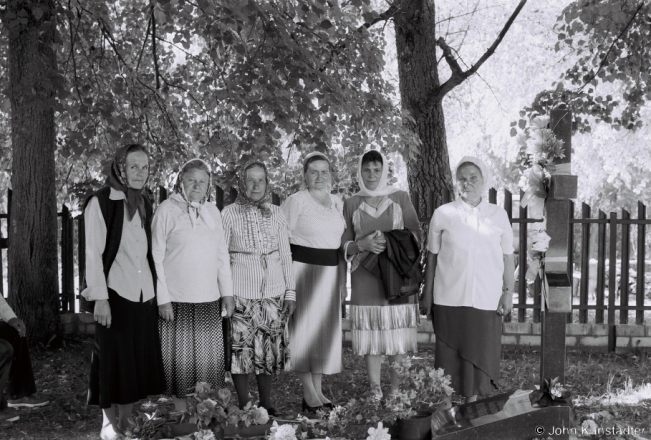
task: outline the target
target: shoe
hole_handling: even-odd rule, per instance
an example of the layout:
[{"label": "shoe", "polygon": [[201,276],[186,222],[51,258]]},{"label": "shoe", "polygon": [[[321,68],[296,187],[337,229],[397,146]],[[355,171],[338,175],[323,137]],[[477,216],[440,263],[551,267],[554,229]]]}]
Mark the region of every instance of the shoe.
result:
[{"label": "shoe", "polygon": [[323,403],[322,406],[324,409],[328,409],[330,410],[334,409],[335,405],[331,402],[326,402],[328,403]]},{"label": "shoe", "polygon": [[7,411],[0,411],[0,424],[7,422],[14,422],[20,419],[20,416],[9,412]]},{"label": "shoe", "polygon": [[26,396],[19,399],[8,400],[7,403],[8,407],[13,408],[27,407],[29,408],[40,407],[45,406],[49,404],[49,400],[47,399],[34,397],[33,395],[29,396]]},{"label": "shoe", "polygon": [[308,405],[305,399],[306,398],[303,398],[302,403],[302,412],[307,413],[315,414],[324,407],[323,406],[323,405],[314,406],[314,407]]},{"label": "shoe", "polygon": [[269,408],[264,408],[266,409],[269,416],[272,417],[277,417],[278,415],[278,413],[276,409],[272,407],[267,407]]}]

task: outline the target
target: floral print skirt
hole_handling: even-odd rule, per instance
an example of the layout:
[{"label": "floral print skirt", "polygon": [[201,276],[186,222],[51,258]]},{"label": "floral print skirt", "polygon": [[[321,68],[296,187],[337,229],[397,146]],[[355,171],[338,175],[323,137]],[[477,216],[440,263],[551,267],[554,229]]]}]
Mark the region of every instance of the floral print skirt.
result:
[{"label": "floral print skirt", "polygon": [[252,373],[270,375],[284,370],[288,372],[291,368],[289,345],[289,339],[287,331],[287,317],[282,313],[283,299],[279,297],[258,299],[248,299],[235,296],[235,309],[232,319],[232,351],[231,374],[248,374]]}]

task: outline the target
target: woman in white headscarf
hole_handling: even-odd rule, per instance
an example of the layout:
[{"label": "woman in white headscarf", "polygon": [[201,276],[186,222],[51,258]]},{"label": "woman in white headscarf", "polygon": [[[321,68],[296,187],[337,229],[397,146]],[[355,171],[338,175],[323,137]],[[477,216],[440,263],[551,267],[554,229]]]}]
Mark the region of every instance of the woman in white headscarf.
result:
[{"label": "woman in white headscarf", "polygon": [[192,159],[183,165],[178,175],[173,194],[158,207],[153,219],[152,234],[152,252],[157,274],[157,296],[160,318],[159,327],[166,384],[166,394],[174,396],[177,410],[185,410],[185,396],[193,391],[198,381],[208,382],[215,388],[224,387],[224,346],[222,330],[222,308],[226,317],[230,317],[234,308],[232,280],[228,250],[219,209],[207,200],[211,185],[211,170],[207,163],[199,159]]},{"label": "woman in white headscarf", "polygon": [[486,193],[491,183],[490,171],[480,159],[466,156],[456,168],[456,183],[460,198],[436,209],[430,222],[427,246],[428,254],[425,283],[421,305],[424,313],[431,314],[436,337],[435,367],[444,369],[446,374],[451,375],[453,388],[469,402],[476,400],[479,394],[486,395],[497,386],[500,365],[502,316],[511,312],[514,281],[513,234],[509,219],[504,209],[487,201]]},{"label": "woman in white headscarf", "polygon": [[[414,296],[400,296],[390,300],[386,297],[396,296],[397,292],[386,292],[382,280],[360,264],[370,253],[379,254],[386,250],[386,241],[382,232],[407,229],[420,237],[420,227],[416,212],[407,193],[388,185],[388,164],[386,159],[379,151],[371,150],[359,157],[358,180],[360,191],[345,201],[343,211],[347,226],[342,237],[342,247],[347,260],[351,262],[351,286],[352,290],[350,312],[354,354],[365,356],[371,391],[380,398],[380,373],[383,356],[388,355],[390,363],[398,362],[407,352],[415,352],[417,348],[417,329],[419,322],[419,311]],[[399,377],[392,368],[391,373],[391,391],[397,390]]]}]

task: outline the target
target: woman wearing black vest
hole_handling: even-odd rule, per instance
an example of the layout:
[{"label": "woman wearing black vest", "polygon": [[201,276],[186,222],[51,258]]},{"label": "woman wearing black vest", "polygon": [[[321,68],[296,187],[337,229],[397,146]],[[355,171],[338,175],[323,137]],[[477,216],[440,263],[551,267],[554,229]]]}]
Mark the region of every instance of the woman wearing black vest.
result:
[{"label": "woman wearing black vest", "polygon": [[158,314],[155,296],[156,275],[151,250],[151,231],[152,209],[150,201],[142,193],[149,176],[148,154],[142,145],[132,144],[118,149],[105,186],[88,199],[85,205],[86,267],[86,288],[81,294],[87,301],[94,301],[94,316],[97,323],[91,365],[88,404],[101,406],[103,414],[101,439],[115,439],[127,426],[127,421],[131,414],[133,403],[149,395],[162,393],[164,389],[164,377],[157,321]]}]

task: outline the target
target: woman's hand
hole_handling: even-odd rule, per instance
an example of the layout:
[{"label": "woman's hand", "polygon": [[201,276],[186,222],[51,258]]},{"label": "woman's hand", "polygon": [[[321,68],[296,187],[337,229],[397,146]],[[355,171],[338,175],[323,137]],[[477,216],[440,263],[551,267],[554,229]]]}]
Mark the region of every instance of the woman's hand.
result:
[{"label": "woman's hand", "polygon": [[291,316],[294,312],[296,308],[296,301],[292,300],[285,300],[283,304],[283,306],[282,313],[287,315],[287,317]]},{"label": "woman's hand", "polygon": [[99,324],[110,328],[112,320],[111,311],[108,299],[103,300],[96,300],[94,308],[94,318]]},{"label": "woman's hand", "polygon": [[386,249],[386,240],[383,234],[381,233],[377,237],[377,231],[368,235],[362,239],[357,241],[358,249],[362,252],[371,252],[375,254],[378,254],[382,252]]},{"label": "woman's hand", "polygon": [[222,297],[222,306],[223,310],[227,313],[222,317],[227,318],[228,318],[232,317],[235,308],[235,304],[233,296],[226,296]]},{"label": "woman's hand", "polygon": [[430,317],[432,312],[433,296],[431,292],[425,292],[420,299],[419,303],[420,307],[420,314]]},{"label": "woman's hand", "polygon": [[159,316],[164,320],[170,322],[174,320],[174,315],[173,308],[171,302],[161,305],[158,306],[159,312]]},{"label": "woman's hand", "polygon": [[513,307],[513,291],[506,291],[502,293],[500,298],[496,312],[497,314],[502,316],[507,315],[510,313]]},{"label": "woman's hand", "polygon": [[16,317],[14,317],[7,322],[7,324],[15,329],[18,333],[20,337],[25,337],[26,335],[26,328],[22,320]]}]

